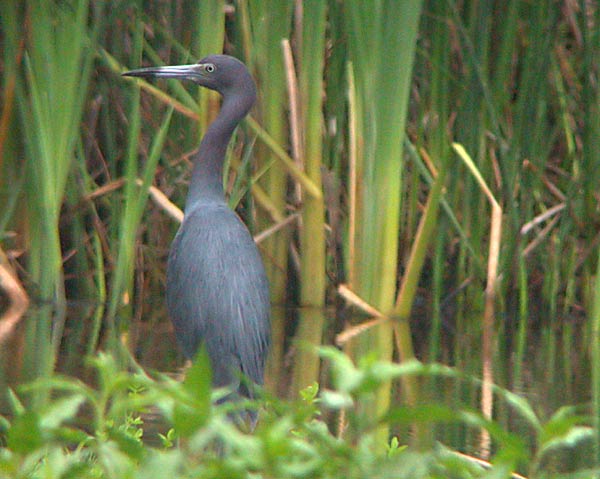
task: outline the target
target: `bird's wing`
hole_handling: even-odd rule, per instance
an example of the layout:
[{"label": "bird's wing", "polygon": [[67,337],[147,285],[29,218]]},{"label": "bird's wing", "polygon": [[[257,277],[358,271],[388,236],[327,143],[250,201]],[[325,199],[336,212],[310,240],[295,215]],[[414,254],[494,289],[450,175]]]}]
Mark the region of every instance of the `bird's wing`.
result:
[{"label": "bird's wing", "polygon": [[261,258],[248,230],[232,211],[224,207],[197,209],[185,220],[173,244],[169,262],[167,296],[169,309],[179,341],[186,356],[193,357],[202,340],[206,345],[213,369],[213,382],[218,386],[229,384],[235,380],[236,371],[241,371],[256,383],[262,384],[265,359],[269,343],[269,300],[268,285]]}]

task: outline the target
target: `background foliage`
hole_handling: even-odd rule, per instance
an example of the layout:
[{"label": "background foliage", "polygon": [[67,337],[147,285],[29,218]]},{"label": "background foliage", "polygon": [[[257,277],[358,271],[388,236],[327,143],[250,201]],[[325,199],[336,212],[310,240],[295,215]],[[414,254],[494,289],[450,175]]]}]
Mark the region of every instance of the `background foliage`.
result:
[{"label": "background foliage", "polygon": [[[600,413],[600,285],[594,281],[598,266],[598,192],[600,123],[597,58],[600,52],[600,7],[586,0],[432,1],[241,0],[232,2],[26,1],[7,0],[0,5],[2,95],[0,126],[0,267],[4,309],[0,321],[1,388],[35,379],[39,385],[2,398],[6,410],[22,419],[6,423],[10,468],[24,460],[38,468],[40,458],[62,457],[64,444],[80,444],[75,453],[94,458],[94,474],[112,475],[102,464],[103,451],[139,465],[140,459],[105,430],[138,407],[128,402],[113,418],[96,412],[93,438],[76,433],[63,443],[62,423],[75,417],[83,403],[100,411],[113,390],[100,381],[98,392],[55,376],[56,371],[93,381],[110,369],[105,363],[85,368],[83,358],[104,349],[122,366],[172,370],[180,365],[163,302],[166,257],[186,191],[191,154],[220,104],[216,95],[174,82],[151,84],[120,78],[121,71],[143,65],[190,63],[207,54],[224,51],[240,58],[250,67],[259,87],[259,103],[238,131],[231,149],[225,181],[231,202],[256,236],[269,274],[273,306],[273,347],[267,377],[267,392],[294,400],[316,381],[334,387],[323,416],[333,429],[341,409],[350,424],[341,455],[362,451],[361,431],[375,444],[388,444],[391,431],[408,442],[409,430],[416,431],[414,442],[430,450],[434,439],[469,452],[486,444],[480,426],[492,436],[492,449],[506,466],[540,474],[547,465],[542,453],[559,446],[599,443],[597,423]],[[295,425],[315,414],[275,401],[275,417],[265,421],[264,435],[284,431],[289,447],[326,449],[334,437],[306,426],[294,440]],[[330,380],[331,365],[314,352],[319,345],[336,344],[368,370],[372,360],[379,364],[367,395]],[[452,375],[420,369],[418,374],[384,373],[390,360],[410,365],[413,358],[454,367]],[[142,378],[152,397],[143,406],[178,402],[177,385]],[[489,389],[489,380],[530,400],[526,421]],[[569,450],[565,468],[598,465],[600,448],[585,448],[584,465]],[[156,460],[180,468],[181,447],[141,460],[150,469]],[[33,444],[19,450],[20,431],[35,431]],[[440,461],[439,450],[426,458],[405,450],[418,464]],[[364,414],[354,421],[345,415],[351,404]],[[359,455],[357,471],[374,458]],[[177,423],[167,406],[164,419]],[[383,419],[364,427],[369,416]],[[69,394],[57,401],[56,390]]]}]

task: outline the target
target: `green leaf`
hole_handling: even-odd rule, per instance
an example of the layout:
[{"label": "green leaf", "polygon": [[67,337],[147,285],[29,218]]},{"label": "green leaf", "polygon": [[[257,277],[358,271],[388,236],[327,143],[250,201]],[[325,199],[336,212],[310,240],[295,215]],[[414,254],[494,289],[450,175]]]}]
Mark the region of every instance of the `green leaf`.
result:
[{"label": "green leaf", "polygon": [[310,386],[308,386],[300,391],[300,395],[303,401],[310,403],[313,403],[317,398],[319,391],[319,385],[317,382],[313,382]]},{"label": "green leaf", "polygon": [[337,410],[349,408],[353,407],[354,403],[350,395],[334,391],[326,390],[321,393],[321,400],[323,405],[333,410]]},{"label": "green leaf", "polygon": [[195,357],[192,366],[187,370],[185,379],[183,382],[185,389],[191,393],[194,397],[205,403],[210,404],[211,391],[212,373],[210,362],[205,346],[202,345]]},{"label": "green leaf", "polygon": [[142,479],[160,479],[176,477],[180,477],[179,472],[183,459],[181,452],[178,450],[164,452],[160,451],[154,452],[149,456],[148,460],[144,461],[138,470],[135,474],[135,477]]},{"label": "green leaf", "polygon": [[41,447],[44,443],[39,414],[32,411],[28,411],[16,417],[13,421],[7,435],[7,447],[17,453],[26,454],[30,453]]},{"label": "green leaf", "polygon": [[118,445],[119,450],[131,458],[138,460],[142,459],[145,453],[144,444],[138,439],[129,433],[117,428],[110,428],[107,435]]},{"label": "green leaf", "polygon": [[399,424],[426,423],[443,422],[441,423],[458,422],[461,418],[460,411],[446,406],[434,404],[428,404],[415,407],[397,407],[392,409],[386,416],[386,421]]},{"label": "green leaf", "polygon": [[22,414],[26,411],[24,406],[15,393],[10,387],[8,390],[8,400],[13,414],[18,415]]},{"label": "green leaf", "polygon": [[41,428],[48,429],[59,427],[64,421],[74,419],[80,407],[85,402],[85,397],[79,393],[62,399],[57,400],[52,403],[48,409],[44,411],[40,422]]},{"label": "green leaf", "polygon": [[571,406],[566,406],[561,408],[553,414],[549,421],[544,424],[541,433],[541,443],[544,444],[549,441],[557,439],[569,433],[572,428],[577,425],[589,423],[589,418],[579,414],[578,413],[576,408]]},{"label": "green leaf", "polygon": [[205,425],[210,414],[211,406],[211,389],[212,375],[210,363],[205,347],[203,345],[198,352],[192,365],[187,371],[185,380],[183,381],[184,390],[188,392],[188,401],[183,400],[176,402],[174,407],[173,418],[175,428],[178,434],[182,437],[188,437]]},{"label": "green leaf", "polygon": [[345,354],[333,347],[323,347],[319,349],[319,354],[323,357],[331,361],[335,388],[341,392],[351,392],[360,386],[364,378],[364,372],[356,368],[351,359]]},{"label": "green leaf", "polygon": [[544,443],[544,444],[540,451],[540,455],[542,455],[550,450],[564,447],[567,448],[574,448],[578,446],[583,442],[593,440],[595,436],[594,428],[589,427],[579,426],[571,427],[570,429],[560,436],[556,436],[552,439]]}]

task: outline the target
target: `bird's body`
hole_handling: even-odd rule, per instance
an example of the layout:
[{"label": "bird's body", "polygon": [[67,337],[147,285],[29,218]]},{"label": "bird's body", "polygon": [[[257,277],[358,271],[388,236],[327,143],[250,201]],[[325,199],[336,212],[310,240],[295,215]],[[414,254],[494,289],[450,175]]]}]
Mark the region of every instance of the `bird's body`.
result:
[{"label": "bird's body", "polygon": [[213,371],[213,383],[215,387],[229,386],[239,382],[239,372],[243,373],[255,383],[262,384],[265,358],[267,352],[269,332],[269,306],[268,285],[260,257],[252,238],[237,216],[225,204],[207,203],[186,211],[185,217],[172,245],[168,263],[167,278],[167,306],[174,326],[177,339],[186,357],[192,359],[201,343],[205,344]]},{"label": "bird's body", "polygon": [[167,305],[178,342],[187,358],[192,359],[202,343],[206,347],[213,371],[213,386],[218,387],[231,387],[235,393],[252,398],[252,391],[240,379],[242,374],[258,385],[262,384],[270,334],[268,284],[260,254],[248,230],[235,213],[227,206],[222,186],[223,164],[228,143],[235,128],[248,112],[257,97],[254,82],[245,66],[235,58],[224,55],[214,55],[204,58],[194,65],[148,68],[126,72],[129,76],[178,78],[188,80],[217,91],[223,96],[222,108],[218,116],[208,129],[194,158],[194,166],[186,203],[183,221],[172,244],[167,269]]}]

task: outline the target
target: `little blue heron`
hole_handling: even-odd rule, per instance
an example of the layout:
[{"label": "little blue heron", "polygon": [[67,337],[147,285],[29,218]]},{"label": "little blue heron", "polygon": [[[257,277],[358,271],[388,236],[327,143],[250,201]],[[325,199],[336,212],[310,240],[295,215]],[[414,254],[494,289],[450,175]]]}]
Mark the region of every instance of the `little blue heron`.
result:
[{"label": "little blue heron", "polygon": [[[184,212],[184,218],[172,244],[167,265],[167,306],[179,345],[188,359],[193,359],[201,344],[205,345],[210,360],[214,387],[230,387],[235,395],[253,398],[252,386],[240,380],[242,374],[258,385],[263,385],[264,368],[270,340],[269,303],[269,287],[260,254],[248,230],[236,214],[227,206],[223,189],[223,164],[228,143],[236,126],[246,116],[256,99],[256,86],[245,65],[235,58],[225,55],[211,55],[192,65],[153,67],[127,71],[123,76],[172,78],[188,80],[220,93],[223,99],[220,113],[207,130],[193,159],[193,170]],[[253,425],[257,415],[250,413]]]}]

